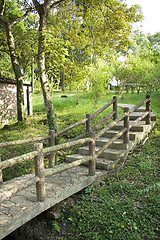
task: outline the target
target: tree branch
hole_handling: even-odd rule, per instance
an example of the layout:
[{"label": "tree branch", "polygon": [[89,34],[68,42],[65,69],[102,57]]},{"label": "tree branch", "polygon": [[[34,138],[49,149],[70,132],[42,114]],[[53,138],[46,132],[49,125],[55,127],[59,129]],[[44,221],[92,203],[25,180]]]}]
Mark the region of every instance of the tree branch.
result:
[{"label": "tree branch", "polygon": [[28,15],[28,14],[34,10],[34,8],[29,8],[31,9],[28,9],[24,15],[15,19],[10,22],[11,26],[12,26],[16,23],[20,21],[23,21]]},{"label": "tree branch", "polygon": [[3,16],[3,14],[5,6],[5,0],[2,0],[2,2],[0,8],[0,16]]},{"label": "tree branch", "polygon": [[56,6],[60,3],[66,1],[64,0],[60,0],[55,2],[49,7],[52,8]]}]

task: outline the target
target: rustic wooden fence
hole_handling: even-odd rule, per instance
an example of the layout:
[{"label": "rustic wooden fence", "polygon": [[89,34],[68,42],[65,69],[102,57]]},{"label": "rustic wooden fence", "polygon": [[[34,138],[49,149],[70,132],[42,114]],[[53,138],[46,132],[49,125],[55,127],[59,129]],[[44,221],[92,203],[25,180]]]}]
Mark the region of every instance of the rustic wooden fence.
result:
[{"label": "rustic wooden fence", "polygon": [[[53,130],[50,130],[49,135],[44,137],[39,137],[32,139],[14,141],[12,142],[0,143],[0,147],[14,146],[14,145],[27,143],[40,141],[44,140],[49,139],[49,148],[43,148],[43,143],[36,143],[34,146],[34,151],[20,156],[16,157],[0,162],[0,180],[1,184],[3,183],[2,174],[2,170],[6,168],[11,167],[16,164],[19,163],[34,159],[35,165],[35,177],[30,178],[27,183],[23,184],[19,187],[14,189],[11,193],[11,195],[26,188],[36,182],[36,187],[37,201],[45,201],[45,177],[61,172],[80,165],[84,163],[89,162],[88,168],[89,170],[89,176],[95,175],[96,162],[96,158],[117,139],[124,134],[124,144],[129,144],[129,131],[131,127],[132,127],[145,117],[146,124],[150,124],[151,120],[151,100],[150,96],[146,96],[146,99],[140,103],[130,110],[127,108],[124,109],[124,113],[122,117],[117,118],[117,97],[114,97],[112,101],[106,105],[97,112],[91,116],[92,115],[87,114],[85,119],[67,128],[62,131],[55,134]],[[54,166],[54,153],[58,151],[73,147],[79,145],[84,144],[89,143],[89,155],[79,160],[75,161],[71,163],[67,163],[59,166]],[[57,145],[54,145],[55,141],[55,137],[60,135],[69,130],[82,124],[86,122],[86,129],[88,133],[87,137],[80,139]],[[103,135],[107,131],[117,124],[117,123],[122,120],[124,121],[124,128],[121,130],[110,140],[97,152],[95,152],[95,143],[96,139]],[[106,117],[98,124],[92,128],[91,125],[91,120],[103,111],[113,103],[113,112]],[[129,114],[133,112],[146,103],[146,110],[144,114],[139,117],[131,123],[129,123]],[[95,130],[111,117],[113,117],[113,121],[104,128],[97,133],[95,133]],[[49,154],[49,158],[50,164],[48,169],[44,169],[44,155]],[[6,197],[1,195],[0,201],[4,200]]]}]

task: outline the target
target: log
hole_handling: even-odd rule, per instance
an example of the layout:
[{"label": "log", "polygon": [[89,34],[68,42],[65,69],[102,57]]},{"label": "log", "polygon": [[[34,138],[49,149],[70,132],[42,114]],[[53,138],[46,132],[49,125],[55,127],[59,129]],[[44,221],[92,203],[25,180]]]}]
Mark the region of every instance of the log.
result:
[{"label": "log", "polygon": [[64,144],[57,145],[50,147],[46,148],[43,150],[44,154],[47,154],[51,152],[52,151],[56,152],[60,150],[62,150],[78,145],[86,143],[90,141],[92,141],[92,139],[90,138],[84,138],[86,139],[81,139],[73,141],[66,143],[62,143]]},{"label": "log", "polygon": [[38,142],[36,141],[41,141],[45,140],[49,138],[49,136],[45,136],[43,137],[39,137],[27,139],[21,140],[12,141],[8,142],[0,143],[0,147],[5,147],[19,145],[27,143]]},{"label": "log", "polygon": [[143,105],[148,101],[146,98],[145,100],[133,107],[129,112],[130,113],[134,112],[134,111]]},{"label": "log", "polygon": [[104,128],[100,131],[98,131],[100,132],[96,134],[96,139],[102,136],[103,134],[114,126],[126,116],[125,114],[121,117],[120,117],[111,123],[109,124]]},{"label": "log", "polygon": [[[55,131],[53,130],[49,130],[49,137],[50,135],[49,141],[49,145],[50,147],[55,145]],[[55,153],[52,151],[49,156],[49,168],[53,168],[55,164]]]},{"label": "log", "polygon": [[36,187],[37,201],[43,202],[45,199],[45,179],[44,168],[44,164],[43,147],[43,143],[38,143],[34,145],[34,148],[37,152],[37,157],[36,155],[34,159],[35,161],[35,176],[39,178],[39,179],[36,183]]},{"label": "log", "polygon": [[91,129],[91,115],[90,114],[86,114],[87,121],[86,122],[86,132],[89,132]]},{"label": "log", "polygon": [[116,120],[118,115],[117,114],[117,96],[114,96],[113,99],[114,100],[113,105],[113,109],[114,115],[113,116],[113,120]]},{"label": "log", "polygon": [[139,117],[129,125],[129,129],[135,125],[137,123],[147,116],[149,112],[145,112],[142,116]]},{"label": "log", "polygon": [[149,95],[147,95],[146,98],[148,101],[146,103],[146,111],[148,111],[149,112],[147,116],[146,117],[146,123],[147,125],[151,123],[151,96]]},{"label": "log", "polygon": [[57,166],[53,169],[46,169],[45,172],[45,177],[49,176],[62,172],[66,170],[68,170],[72,168],[80,165],[89,161],[89,159],[90,161],[92,157],[90,156],[88,156],[84,158],[73,162],[71,163],[64,164],[60,166]]},{"label": "log", "polygon": [[95,113],[91,116],[91,120],[101,113],[102,112],[112,104],[114,103],[114,100],[111,101],[100,109]]},{"label": "log", "polygon": [[64,129],[63,130],[56,133],[55,136],[57,136],[61,135],[70,130],[84,123],[89,119],[86,118],[82,120]]},{"label": "log", "polygon": [[89,156],[91,156],[91,160],[89,160],[89,176],[93,176],[95,175],[96,165],[95,149],[95,134],[94,132],[90,132],[89,134],[89,138],[90,136],[93,140],[94,141],[90,141],[89,144]]},{"label": "log", "polygon": [[[128,115],[124,117],[124,126],[126,129],[125,133],[124,131],[124,137],[123,135],[124,139],[124,144],[128,144],[129,142],[129,115]],[[124,108],[124,113],[128,113],[129,112],[129,108]]]},{"label": "log", "polygon": [[104,123],[114,115],[114,112],[111,113],[107,116],[93,128],[90,130],[94,131]]},{"label": "log", "polygon": [[21,163],[25,161],[31,160],[32,159],[37,155],[37,151],[35,151],[19,156],[3,161],[0,163],[0,168],[1,170],[7,168],[7,167],[11,167],[16,164]]}]

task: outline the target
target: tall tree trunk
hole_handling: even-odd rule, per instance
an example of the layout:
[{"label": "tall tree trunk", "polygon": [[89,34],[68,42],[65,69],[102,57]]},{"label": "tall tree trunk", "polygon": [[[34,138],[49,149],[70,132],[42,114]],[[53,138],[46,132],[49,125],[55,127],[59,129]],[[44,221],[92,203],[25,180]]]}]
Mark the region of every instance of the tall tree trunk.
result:
[{"label": "tall tree trunk", "polygon": [[24,103],[23,83],[22,73],[21,72],[17,57],[16,56],[15,49],[14,38],[12,33],[11,24],[8,23],[1,19],[0,19],[5,29],[8,43],[12,65],[15,75],[17,83],[17,119],[22,122],[25,118]]},{"label": "tall tree trunk", "polygon": [[64,91],[65,93],[65,86],[64,82],[65,82],[64,72],[62,70],[60,73],[60,81],[63,93]]},{"label": "tall tree trunk", "polygon": [[55,114],[52,103],[52,99],[49,87],[47,75],[45,71],[45,38],[47,22],[48,12],[47,6],[42,4],[43,5],[38,5],[38,11],[40,19],[39,22],[39,35],[38,54],[38,63],[39,73],[41,85],[43,92],[44,101],[45,105],[45,109],[46,111],[49,128],[50,130],[54,130],[57,132],[58,130],[56,122]]}]

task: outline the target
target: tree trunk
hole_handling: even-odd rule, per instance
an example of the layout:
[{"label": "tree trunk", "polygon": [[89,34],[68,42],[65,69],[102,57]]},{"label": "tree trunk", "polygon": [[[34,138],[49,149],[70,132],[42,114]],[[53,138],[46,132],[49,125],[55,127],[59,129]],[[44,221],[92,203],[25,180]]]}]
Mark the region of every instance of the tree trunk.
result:
[{"label": "tree trunk", "polygon": [[10,54],[12,65],[15,75],[17,83],[17,117],[18,121],[19,121],[23,122],[21,121],[25,120],[24,102],[23,84],[23,80],[21,70],[19,65],[18,60],[16,56],[15,49],[14,38],[12,33],[11,26],[10,24],[4,21],[3,20],[3,25],[5,28]]},{"label": "tree trunk", "polygon": [[65,93],[65,86],[64,82],[65,82],[64,72],[62,70],[60,73],[60,81],[63,93],[64,91]]},{"label": "tree trunk", "polygon": [[47,23],[48,11],[47,7],[43,5],[39,5],[38,10],[37,8],[39,15],[40,18],[39,23],[39,35],[38,54],[38,63],[39,73],[41,85],[43,92],[44,101],[45,105],[45,109],[46,111],[49,128],[51,130],[55,130],[57,133],[58,129],[57,127],[55,115],[52,103],[52,99],[50,91],[48,82],[47,75],[45,71],[45,39],[46,29]]}]

